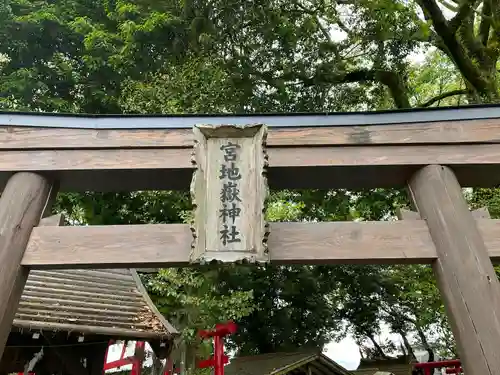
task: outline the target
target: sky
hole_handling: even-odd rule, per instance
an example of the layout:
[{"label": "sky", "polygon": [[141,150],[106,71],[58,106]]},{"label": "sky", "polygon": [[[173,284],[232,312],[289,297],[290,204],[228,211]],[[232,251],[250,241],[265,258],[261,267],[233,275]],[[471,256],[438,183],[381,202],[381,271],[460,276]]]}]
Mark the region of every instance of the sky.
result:
[{"label": "sky", "polygon": [[341,341],[339,343],[333,342],[327,345],[323,353],[340,365],[349,370],[356,370],[360,362],[360,356],[359,349],[353,338],[350,336],[345,338]]},{"label": "sky", "polygon": [[[359,366],[360,358],[359,348],[351,335],[349,335],[339,342],[331,342],[325,347],[324,354],[334,361],[348,370],[355,370]],[[378,342],[385,342],[388,338],[397,345],[403,342],[399,335],[391,333],[389,327],[385,324],[381,324],[381,334],[376,338]]]}]

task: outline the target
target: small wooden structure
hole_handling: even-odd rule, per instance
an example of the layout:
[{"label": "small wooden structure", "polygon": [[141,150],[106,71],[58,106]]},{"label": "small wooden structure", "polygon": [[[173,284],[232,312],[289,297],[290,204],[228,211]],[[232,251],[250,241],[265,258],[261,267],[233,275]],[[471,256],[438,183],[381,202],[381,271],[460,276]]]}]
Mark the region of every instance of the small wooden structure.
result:
[{"label": "small wooden structure", "polygon": [[0,362],[0,374],[29,371],[41,374],[101,375],[108,346],[109,340],[148,340],[158,357],[166,357],[170,352],[176,331],[155,308],[144,289],[136,271],[128,269],[114,270],[65,270],[49,271],[35,270],[30,273],[21,298],[3,356]]},{"label": "small wooden structure", "polygon": [[[458,346],[461,361],[467,375],[500,375],[500,286],[492,264],[500,259],[500,221],[473,217],[462,194],[462,187],[492,187],[500,184],[500,105],[386,112],[333,114],[231,116],[79,116],[9,113],[0,114],[0,184],[4,187],[0,204],[0,354],[4,348],[28,272],[35,269],[108,268],[141,268],[198,265],[204,259],[220,261],[269,261],[277,264],[408,263],[432,264]],[[195,150],[193,128],[198,125],[220,127],[225,124],[240,129],[239,133],[222,138],[226,145],[242,137],[249,127],[260,123],[267,127],[268,135],[259,160],[265,161],[264,173],[271,189],[407,187],[417,211],[398,222],[272,223],[267,230],[256,233],[252,228],[264,228],[265,224],[257,212],[250,213],[254,221],[242,227],[253,241],[252,247],[226,247],[223,242],[196,249],[197,236],[215,236],[213,230],[224,231],[223,220],[207,227],[204,220],[214,220],[214,212],[197,210],[193,227],[181,224],[62,227],[39,226],[39,220],[49,211],[51,199],[57,191],[115,191],[189,189],[195,167],[208,166],[220,159],[221,149],[207,148],[192,165],[192,155]],[[241,202],[248,214],[265,195],[265,189],[259,189]],[[206,207],[202,199],[213,199],[215,192],[192,189],[197,204]],[[261,170],[255,166],[243,184],[253,184]],[[220,234],[237,242],[236,229]],[[213,169],[208,178],[220,178]],[[253,143],[243,149],[258,149]],[[232,173],[242,166],[235,164]],[[213,189],[210,181],[206,189]]]},{"label": "small wooden structure", "polygon": [[390,357],[392,358],[372,359],[361,359],[358,370],[353,373],[358,374],[372,373],[369,375],[371,375],[378,371],[391,373],[395,375],[411,375],[413,367],[413,363],[412,359],[408,356],[403,355],[396,358]]},{"label": "small wooden structure", "polygon": [[318,351],[301,351],[303,352],[285,353],[273,353],[260,355],[240,357],[232,359],[229,365],[225,366],[225,375],[307,375],[311,374],[322,375],[351,375],[353,374],[320,352]]}]

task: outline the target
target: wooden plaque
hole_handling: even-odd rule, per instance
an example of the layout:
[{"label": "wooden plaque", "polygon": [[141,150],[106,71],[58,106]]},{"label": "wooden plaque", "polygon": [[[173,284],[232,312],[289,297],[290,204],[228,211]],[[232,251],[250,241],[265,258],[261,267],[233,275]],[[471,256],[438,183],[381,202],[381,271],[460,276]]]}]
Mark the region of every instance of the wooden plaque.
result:
[{"label": "wooden plaque", "polygon": [[235,126],[231,125],[199,125],[194,127],[195,142],[193,156],[193,162],[195,169],[191,186],[191,193],[195,210],[191,228],[193,235],[191,262],[202,263],[214,261],[223,262],[269,262],[267,247],[268,225],[265,220],[264,212],[268,191],[266,172],[267,167],[266,140],[267,130],[264,125]]}]

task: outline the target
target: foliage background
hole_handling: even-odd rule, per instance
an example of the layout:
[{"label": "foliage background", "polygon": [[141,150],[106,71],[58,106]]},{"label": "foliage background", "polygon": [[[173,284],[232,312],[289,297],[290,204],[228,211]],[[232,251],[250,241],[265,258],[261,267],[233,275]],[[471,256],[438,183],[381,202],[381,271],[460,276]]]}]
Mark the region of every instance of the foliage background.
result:
[{"label": "foliage background", "polygon": [[[4,110],[85,113],[174,113],[330,112],[494,103],[498,102],[499,6],[498,0],[294,0],[212,1],[189,0],[0,0],[0,108]],[[363,357],[376,358],[427,350],[431,359],[435,354],[457,355],[431,270],[424,266],[346,266],[286,267],[264,266],[163,270],[144,279],[162,313],[183,330],[182,354],[191,368],[196,354],[205,355],[209,350],[194,339],[195,330],[229,319],[235,319],[241,328],[230,344],[241,355],[321,346],[350,334],[359,343]],[[397,207],[409,206],[405,191],[376,189],[368,191],[274,191],[267,211],[269,220],[284,221],[391,220]],[[60,194],[55,209],[66,213],[73,224],[176,223],[186,221],[192,206],[186,193],[160,192]],[[471,207],[487,206],[494,217],[500,213],[500,200],[497,189],[474,189],[467,194]],[[387,327],[401,339],[388,342],[379,339],[382,327]],[[419,63],[414,56],[424,57]]]}]

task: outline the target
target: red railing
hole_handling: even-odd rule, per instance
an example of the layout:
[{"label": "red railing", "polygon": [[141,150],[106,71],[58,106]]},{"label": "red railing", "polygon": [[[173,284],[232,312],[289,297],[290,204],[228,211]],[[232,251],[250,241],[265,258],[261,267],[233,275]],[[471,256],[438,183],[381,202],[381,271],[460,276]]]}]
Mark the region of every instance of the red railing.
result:
[{"label": "red railing", "polygon": [[426,362],[414,364],[414,368],[417,369],[419,368],[424,370],[424,375],[432,375],[432,369],[439,369],[446,368],[446,374],[462,374],[464,369],[462,369],[460,360],[446,360],[448,361],[430,362]]},{"label": "red railing", "polygon": [[106,350],[105,358],[103,368],[104,373],[106,370],[118,368],[128,365],[132,364],[131,375],[140,375],[143,361],[143,357],[136,357],[135,353],[137,350],[144,351],[145,347],[145,342],[140,341],[136,342],[135,348],[134,355],[128,357],[124,357],[127,346],[127,342],[123,343],[121,354],[119,359],[111,362],[107,362],[108,356],[109,347],[115,343],[114,341],[110,341],[107,349]]},{"label": "red railing", "polygon": [[[199,336],[203,339],[208,339],[213,338],[214,352],[214,356],[208,359],[199,361],[196,368],[205,368],[214,367],[214,375],[224,375],[224,365],[229,362],[228,356],[224,354],[224,337],[236,332],[237,328],[236,324],[232,322],[221,324],[217,324],[214,330],[210,331],[204,330],[199,332]],[[109,347],[116,342],[110,341],[106,352],[103,371],[113,369],[132,364],[132,368],[131,375],[141,375],[143,357],[136,358],[135,354],[124,358],[127,345],[125,341],[119,359],[111,362],[107,362]],[[168,364],[163,375],[171,375],[178,374],[178,369],[175,369],[172,359],[168,359]],[[140,350],[144,351],[145,347],[145,342],[136,341],[135,351]]]}]

